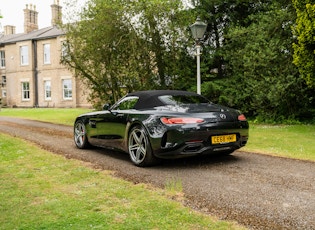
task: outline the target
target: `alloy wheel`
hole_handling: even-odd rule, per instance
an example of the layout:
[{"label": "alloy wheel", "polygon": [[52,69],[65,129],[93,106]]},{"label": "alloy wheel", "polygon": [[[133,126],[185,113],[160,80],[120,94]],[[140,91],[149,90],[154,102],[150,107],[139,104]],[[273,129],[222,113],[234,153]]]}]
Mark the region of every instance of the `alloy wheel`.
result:
[{"label": "alloy wheel", "polygon": [[131,159],[134,163],[138,165],[142,163],[145,159],[147,154],[148,142],[145,132],[141,129],[140,128],[136,128],[132,130],[129,136],[129,142],[128,149],[129,147],[129,152]]},{"label": "alloy wheel", "polygon": [[86,135],[86,131],[85,126],[82,121],[77,121],[79,122],[76,122],[74,130],[74,139],[75,143],[78,148],[85,148],[87,144]]}]

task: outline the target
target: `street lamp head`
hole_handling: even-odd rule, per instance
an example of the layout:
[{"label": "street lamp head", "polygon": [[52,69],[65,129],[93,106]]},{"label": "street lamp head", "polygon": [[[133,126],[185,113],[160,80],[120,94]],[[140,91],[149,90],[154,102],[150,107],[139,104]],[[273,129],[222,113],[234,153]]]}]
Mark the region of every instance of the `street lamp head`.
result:
[{"label": "street lamp head", "polygon": [[192,34],[193,38],[198,41],[199,40],[203,39],[205,32],[206,32],[207,24],[201,21],[199,17],[197,17],[196,22],[190,26],[190,27]]}]

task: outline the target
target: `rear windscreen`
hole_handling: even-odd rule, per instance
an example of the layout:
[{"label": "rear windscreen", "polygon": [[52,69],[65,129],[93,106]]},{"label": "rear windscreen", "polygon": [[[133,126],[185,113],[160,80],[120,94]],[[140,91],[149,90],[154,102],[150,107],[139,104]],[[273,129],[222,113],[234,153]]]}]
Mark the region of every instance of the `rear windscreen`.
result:
[{"label": "rear windscreen", "polygon": [[178,106],[186,104],[196,104],[211,103],[207,99],[201,96],[197,95],[162,95],[164,96],[159,96],[159,100],[163,102],[166,105],[178,105]]}]

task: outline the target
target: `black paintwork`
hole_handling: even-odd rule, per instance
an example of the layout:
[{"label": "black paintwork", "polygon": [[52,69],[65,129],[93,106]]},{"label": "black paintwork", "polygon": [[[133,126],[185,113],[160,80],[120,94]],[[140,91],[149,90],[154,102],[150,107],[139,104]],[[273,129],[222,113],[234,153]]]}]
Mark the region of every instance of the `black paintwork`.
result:
[{"label": "black paintwork", "polygon": [[[237,117],[241,114],[239,111],[209,102],[207,99],[195,93],[183,91],[159,90],[152,91],[143,91],[128,94],[114,105],[108,110],[94,112],[81,115],[76,120],[83,120],[86,128],[88,141],[93,145],[115,148],[128,152],[128,146],[127,142],[130,129],[135,125],[140,125],[144,127],[149,138],[153,154],[159,158],[175,158],[217,152],[230,153],[246,144],[248,139],[248,132],[249,126],[247,121],[240,121]],[[188,117],[203,118],[205,122],[197,124],[190,124],[166,125],[161,122],[160,117]],[[228,134],[236,134],[237,138],[236,142],[231,143],[211,144],[211,136],[218,135],[226,135]],[[166,100],[159,99],[166,95],[170,95],[183,103],[175,104],[166,96]],[[185,104],[190,98],[201,100],[202,103]]]}]

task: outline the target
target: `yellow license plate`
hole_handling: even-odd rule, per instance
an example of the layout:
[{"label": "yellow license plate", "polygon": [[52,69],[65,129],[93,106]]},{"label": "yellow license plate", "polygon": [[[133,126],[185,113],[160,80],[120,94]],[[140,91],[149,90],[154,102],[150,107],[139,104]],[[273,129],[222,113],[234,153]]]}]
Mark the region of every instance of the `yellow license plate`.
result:
[{"label": "yellow license plate", "polygon": [[213,136],[211,138],[212,144],[220,144],[227,143],[236,142],[236,134],[229,134],[231,135],[227,135]]}]

